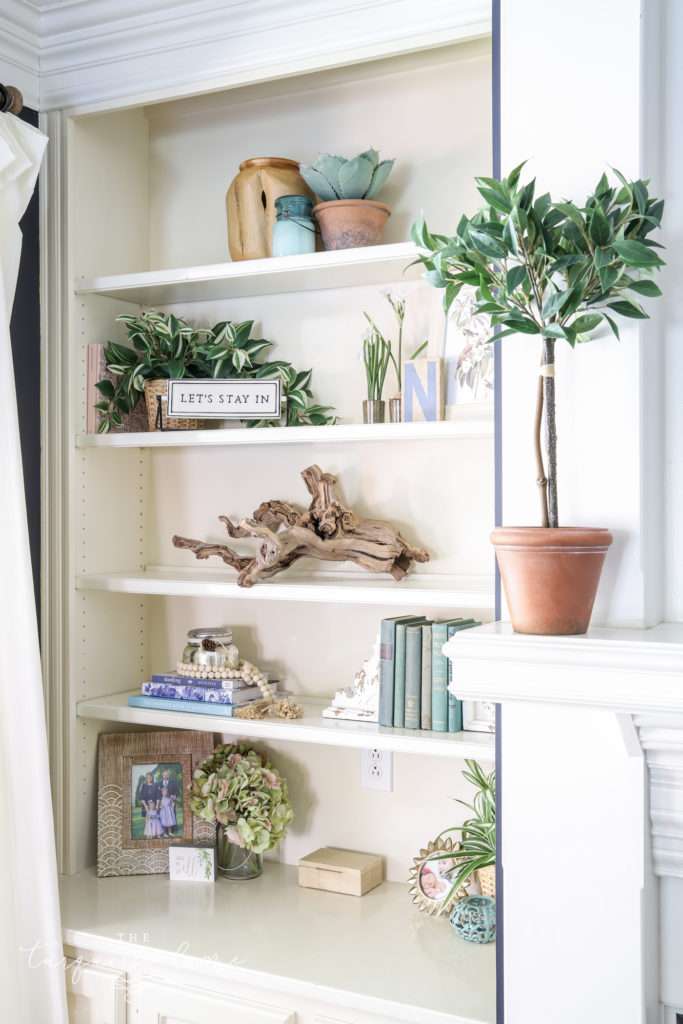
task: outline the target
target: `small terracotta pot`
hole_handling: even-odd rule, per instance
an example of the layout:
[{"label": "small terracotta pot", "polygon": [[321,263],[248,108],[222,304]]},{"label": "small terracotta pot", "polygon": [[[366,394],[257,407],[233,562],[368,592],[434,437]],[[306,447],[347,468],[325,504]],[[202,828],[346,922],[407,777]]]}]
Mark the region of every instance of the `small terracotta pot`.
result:
[{"label": "small terracotta pot", "polygon": [[498,527],[492,533],[490,539],[495,549],[514,630],[519,633],[543,635],[578,635],[587,631],[606,553],[613,539],[609,531],[601,528],[556,528],[526,527],[510,528]]},{"label": "small terracotta pot", "polygon": [[336,250],[377,245],[381,243],[386,223],[391,211],[389,206],[372,200],[356,199],[343,199],[324,202],[315,206],[312,211],[318,221],[325,250]]}]

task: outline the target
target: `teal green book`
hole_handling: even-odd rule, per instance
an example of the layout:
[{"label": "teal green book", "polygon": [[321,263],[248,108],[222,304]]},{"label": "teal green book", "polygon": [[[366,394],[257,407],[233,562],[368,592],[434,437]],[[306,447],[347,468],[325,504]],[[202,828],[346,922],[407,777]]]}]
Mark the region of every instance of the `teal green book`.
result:
[{"label": "teal green book", "polygon": [[405,703],[404,728],[417,729],[421,728],[421,687],[422,665],[422,637],[423,629],[432,623],[422,623],[408,624],[405,631],[405,643],[406,647],[405,664]]},{"label": "teal green book", "polygon": [[432,622],[424,623],[421,629],[422,650],[421,677],[421,718],[420,727],[424,730],[432,730]]},{"label": "teal green book", "polygon": [[128,699],[128,706],[159,710],[166,710],[174,712],[188,712],[196,714],[212,715],[216,717],[231,717],[233,713],[233,705],[211,703],[180,699],[154,697],[141,695],[131,695]]},{"label": "teal green book", "polygon": [[[449,659],[447,671],[448,679],[448,732],[457,732],[462,731],[462,701],[451,691],[450,687],[453,680],[453,663]],[[471,620],[465,620],[460,623],[449,624],[448,629],[448,635],[449,639],[461,630],[472,628],[481,625],[481,621]]]},{"label": "teal green book", "polygon": [[394,726],[394,686],[395,664],[395,645],[396,623],[401,622],[412,622],[420,620],[424,620],[424,616],[403,615],[395,617],[382,619],[380,627],[380,669],[378,721],[381,726]]},{"label": "teal green book", "polygon": [[455,623],[462,622],[462,617],[450,620],[436,621],[431,625],[432,637],[432,684],[431,705],[432,731],[448,731],[448,660],[441,651],[448,638],[448,626]]},{"label": "teal green book", "polygon": [[406,631],[408,624],[412,624],[425,621],[425,615],[409,617],[396,623],[394,659],[394,689],[393,722],[394,727],[405,728],[405,680],[406,658]]}]

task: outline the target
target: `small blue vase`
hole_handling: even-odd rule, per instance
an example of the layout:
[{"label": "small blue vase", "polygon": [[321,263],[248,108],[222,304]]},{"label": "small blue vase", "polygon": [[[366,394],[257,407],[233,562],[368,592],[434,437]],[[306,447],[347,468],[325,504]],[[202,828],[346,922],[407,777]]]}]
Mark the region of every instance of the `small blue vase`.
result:
[{"label": "small blue vase", "polygon": [[496,920],[495,899],[487,896],[473,895],[460,900],[455,906],[451,912],[449,920],[453,928],[460,937],[468,941],[483,943],[494,941],[496,928]]},{"label": "small blue vase", "polygon": [[273,227],[272,250],[273,257],[311,253],[315,251],[316,234],[315,227],[311,218],[312,201],[309,197],[301,195],[286,195],[275,199],[276,221]]}]

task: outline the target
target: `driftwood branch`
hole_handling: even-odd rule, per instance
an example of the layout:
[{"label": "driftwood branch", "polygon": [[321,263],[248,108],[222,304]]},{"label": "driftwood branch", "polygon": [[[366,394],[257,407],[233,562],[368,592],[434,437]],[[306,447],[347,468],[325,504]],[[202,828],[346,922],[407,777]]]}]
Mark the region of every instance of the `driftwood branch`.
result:
[{"label": "driftwood branch", "polygon": [[400,581],[414,562],[426,562],[430,558],[425,551],[408,543],[392,525],[383,521],[359,518],[342,504],[336,492],[337,479],[314,464],[301,473],[312,500],[307,511],[303,512],[284,502],[276,500],[265,502],[254,512],[253,517],[240,519],[236,526],[227,516],[219,516],[231,538],[253,538],[258,542],[255,554],[251,557],[241,556],[226,545],[208,543],[178,536],[173,537],[173,546],[190,550],[200,559],[216,556],[238,571],[237,585],[249,587],[259,580],[274,576],[303,556],[332,561],[350,561],[373,573],[387,573]]}]

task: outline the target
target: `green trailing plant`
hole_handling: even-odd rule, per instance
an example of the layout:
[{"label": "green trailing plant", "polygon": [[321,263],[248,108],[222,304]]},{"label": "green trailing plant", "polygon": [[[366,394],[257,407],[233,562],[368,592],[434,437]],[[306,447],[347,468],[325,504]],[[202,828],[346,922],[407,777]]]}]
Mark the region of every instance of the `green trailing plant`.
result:
[{"label": "green trailing plant", "polygon": [[368,401],[381,401],[386,375],[391,355],[391,345],[376,329],[369,329],[363,339],[363,359],[366,376]]},{"label": "green trailing plant", "polygon": [[309,166],[304,164],[300,164],[300,173],[311,189],[324,201],[344,199],[373,199],[384,185],[394,164],[394,160],[379,160],[378,151],[370,149],[350,159],[328,154],[321,155]]},{"label": "green trailing plant", "polygon": [[[394,313],[398,326],[398,338],[397,342],[398,358],[394,357],[391,341],[385,338],[375,322],[365,310],[364,315],[374,333],[385,340],[389,347],[389,355],[395,371],[397,380],[397,388],[396,397],[400,397],[402,384],[402,359],[403,329],[406,306],[406,297],[404,289],[393,292],[389,290],[383,293]],[[412,354],[409,358],[414,360],[427,346],[428,342],[426,339]]]},{"label": "green trailing plant", "polygon": [[471,804],[459,799],[456,800],[471,811],[473,816],[457,826],[452,826],[444,830],[437,838],[456,835],[459,846],[457,850],[432,855],[428,860],[455,860],[456,864],[451,880],[451,887],[443,901],[443,907],[447,906],[454,893],[478,870],[495,864],[496,856],[496,803],[495,768],[486,775],[480,765],[472,759],[465,759],[468,770],[463,770],[462,776],[476,787],[476,793]]},{"label": "green trailing plant", "polygon": [[[558,339],[573,346],[589,341],[598,329],[607,325],[618,339],[620,333],[613,314],[638,320],[648,317],[638,299],[662,294],[650,275],[664,264],[654,249],[662,247],[647,236],[660,227],[664,203],[648,195],[648,180],[629,181],[615,169],[618,185],[612,186],[604,173],[582,207],[568,201],[554,202],[548,193],[535,197],[535,179],[522,186],[519,181],[523,163],[501,181],[483,176],[475,179],[484,204],[472,218],[462,217],[453,236],[430,233],[424,220],[413,223],[410,238],[425,251],[418,258],[426,269],[425,277],[432,285],[445,290],[444,306],[447,311],[464,285],[475,287],[478,312],[489,314],[493,328],[502,327],[494,337],[522,334],[538,336],[541,342],[541,361],[534,424],[534,447],[543,526],[558,527],[557,473],[555,411],[555,344]],[[544,452],[540,437],[545,422]]]},{"label": "green trailing plant", "polygon": [[[103,413],[98,431],[103,433],[121,425],[121,415],[134,409],[143,392],[146,380],[165,378],[280,378],[287,401],[287,425],[323,424],[335,421],[330,407],[312,403],[311,370],[297,371],[290,363],[282,361],[263,362],[262,356],[274,343],[262,338],[251,338],[253,320],[236,323],[224,321],[207,328],[193,328],[182,318],[152,310],[136,316],[121,313],[116,320],[125,324],[132,348],[109,342],[104,349],[108,370],[117,378],[116,382],[104,380],[95,384],[103,398],[94,406]],[[274,421],[249,421],[249,426],[272,426]]]},{"label": "green trailing plant", "polygon": [[219,745],[213,753],[199,764],[188,787],[191,811],[202,820],[219,823],[226,828],[229,841],[253,853],[261,854],[276,847],[286,835],[286,830],[294,815],[288,794],[286,781],[271,763],[265,753],[260,753],[243,744]]}]

